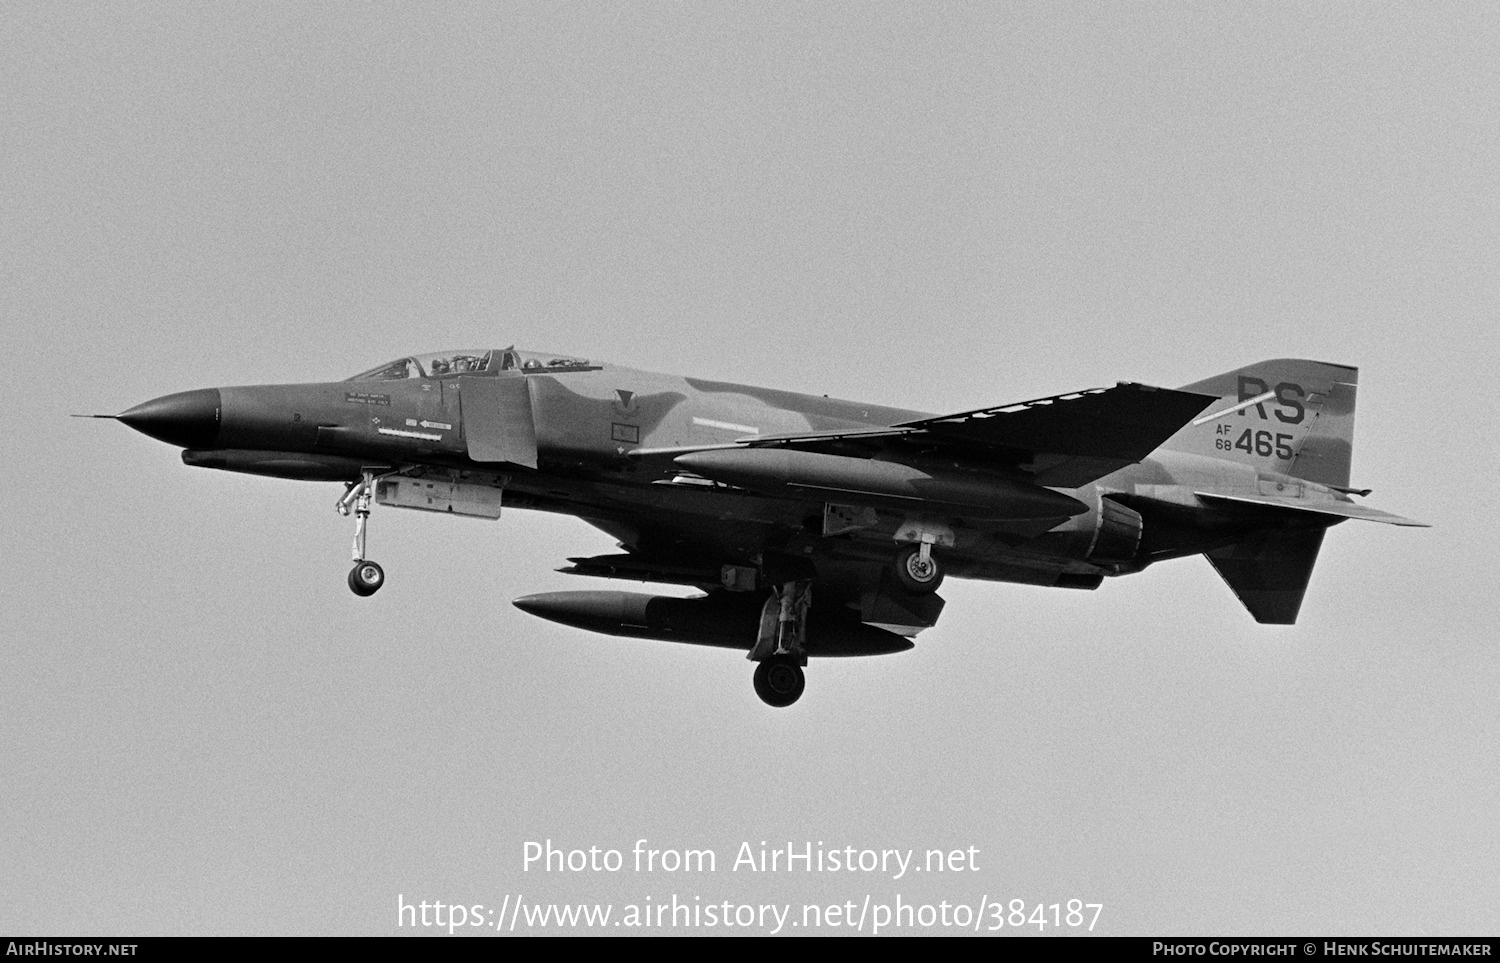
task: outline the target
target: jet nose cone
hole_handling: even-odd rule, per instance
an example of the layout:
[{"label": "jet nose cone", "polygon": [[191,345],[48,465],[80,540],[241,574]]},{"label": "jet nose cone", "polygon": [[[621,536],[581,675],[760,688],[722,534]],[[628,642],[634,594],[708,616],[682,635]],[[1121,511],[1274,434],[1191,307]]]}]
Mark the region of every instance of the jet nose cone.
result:
[{"label": "jet nose cone", "polygon": [[216,445],[221,417],[221,397],[218,389],[198,389],[160,397],[138,405],[118,415],[117,419],[136,430],[161,441],[184,448],[212,448]]}]

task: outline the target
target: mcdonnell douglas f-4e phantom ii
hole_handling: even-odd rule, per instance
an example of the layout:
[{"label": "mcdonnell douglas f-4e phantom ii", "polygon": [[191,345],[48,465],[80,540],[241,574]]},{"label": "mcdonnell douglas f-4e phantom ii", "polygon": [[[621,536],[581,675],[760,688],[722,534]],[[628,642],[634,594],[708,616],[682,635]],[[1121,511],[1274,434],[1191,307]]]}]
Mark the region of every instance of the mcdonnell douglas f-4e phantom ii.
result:
[{"label": "mcdonnell douglas f-4e phantom ii", "polygon": [[571,559],[565,573],[698,587],[700,598],[607,591],[549,592],[515,600],[523,612],[606,634],[746,649],[759,696],[773,706],[791,705],[803,692],[807,657],[876,655],[909,649],[917,632],[936,623],[944,603],[936,591],[946,576],[1086,590],[1169,558],[1204,554],[1257,622],[1288,625],[1295,620],[1326,528],[1348,519],[1421,525],[1356,503],[1349,481],[1358,369],[1306,360],[1268,360],[1172,390],[1131,383],[943,415],[643,371],[545,353],[498,349],[414,355],[329,383],[197,389],[154,399],[111,417],[182,449],[186,465],[346,485],[337,509],[356,518],[350,589],[369,597],[384,585],[384,572],[366,553],[366,523],[373,503],[497,520],[503,505],[575,515],[619,540],[619,553]]}]

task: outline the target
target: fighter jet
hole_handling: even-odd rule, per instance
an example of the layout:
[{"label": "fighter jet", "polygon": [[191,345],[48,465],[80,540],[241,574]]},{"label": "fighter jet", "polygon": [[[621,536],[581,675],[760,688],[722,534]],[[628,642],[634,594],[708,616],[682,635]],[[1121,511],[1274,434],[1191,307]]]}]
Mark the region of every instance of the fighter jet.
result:
[{"label": "fighter jet", "polygon": [[1294,623],[1326,529],[1350,518],[1412,527],[1423,524],[1362,505],[1350,483],[1357,368],[1299,359],[1266,360],[1173,390],[1129,382],[944,415],[644,371],[562,355],[504,348],[412,355],[334,382],[197,389],[157,398],[109,417],[176,447],[190,466],[344,485],[336,509],[356,519],[349,588],[370,597],[385,585],[385,572],[366,552],[367,522],[374,504],[497,520],[504,506],[574,515],[618,540],[618,553],[570,559],[564,573],[695,587],[697,598],[598,590],[542,593],[515,599],[517,608],[544,619],[605,634],[740,649],[755,663],[754,690],[769,706],[788,707],[803,694],[808,657],[868,656],[909,650],[918,631],[936,624],[945,602],[936,592],[946,577],[1085,590],[1167,559],[1203,554],[1258,623]]}]

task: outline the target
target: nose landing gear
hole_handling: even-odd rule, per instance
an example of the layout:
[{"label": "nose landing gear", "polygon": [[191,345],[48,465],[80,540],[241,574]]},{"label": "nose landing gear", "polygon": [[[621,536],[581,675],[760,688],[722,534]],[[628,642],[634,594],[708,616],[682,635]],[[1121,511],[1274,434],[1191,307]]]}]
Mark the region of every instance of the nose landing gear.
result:
[{"label": "nose landing gear", "polygon": [[341,515],[349,515],[352,509],[356,517],[356,524],[352,550],[354,565],[347,578],[348,587],[358,596],[365,597],[372,595],[382,587],[385,581],[384,572],[380,565],[366,558],[366,538],[367,522],[370,514],[375,482],[377,477],[373,471],[364,470],[361,481],[350,485],[336,507]]},{"label": "nose landing gear", "polygon": [[351,570],[347,579],[349,587],[355,594],[363,597],[371,595],[379,589],[384,583],[384,571],[378,563],[367,561],[357,561]]}]

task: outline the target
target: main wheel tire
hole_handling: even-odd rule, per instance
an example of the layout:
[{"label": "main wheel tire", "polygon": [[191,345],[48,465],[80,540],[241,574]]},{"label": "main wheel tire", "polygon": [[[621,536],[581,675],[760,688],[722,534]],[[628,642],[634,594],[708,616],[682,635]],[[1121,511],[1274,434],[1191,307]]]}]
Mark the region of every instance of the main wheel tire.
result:
[{"label": "main wheel tire", "polygon": [[779,708],[790,706],[799,699],[805,688],[805,674],[801,665],[792,656],[778,655],[762,661],[757,665],[754,676],[754,685],[757,695],[768,705]]},{"label": "main wheel tire", "polygon": [[347,581],[350,588],[356,595],[363,597],[372,595],[381,588],[385,580],[383,570],[377,563],[367,560],[357,562],[349,573]]},{"label": "main wheel tire", "polygon": [[908,591],[918,594],[926,594],[936,591],[943,581],[944,573],[938,559],[930,553],[925,563],[921,557],[921,545],[912,545],[897,554],[894,569],[897,580]]}]

